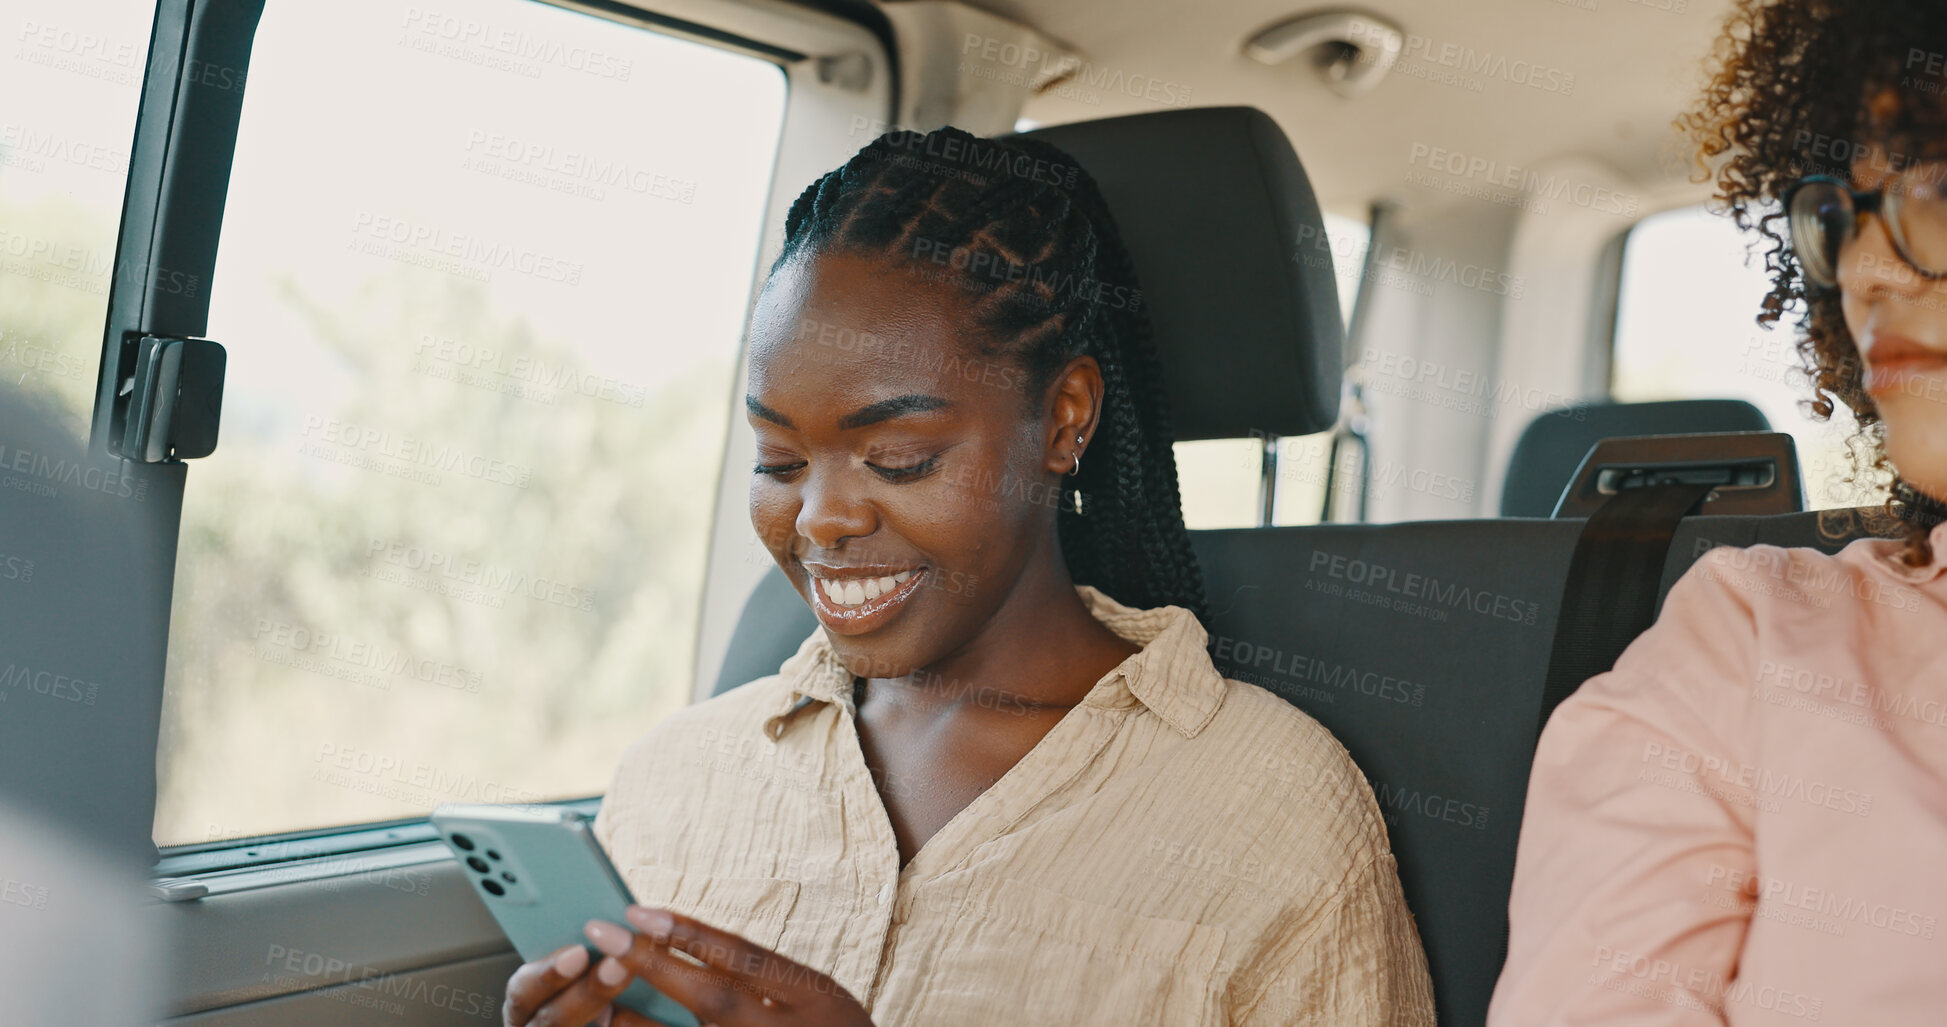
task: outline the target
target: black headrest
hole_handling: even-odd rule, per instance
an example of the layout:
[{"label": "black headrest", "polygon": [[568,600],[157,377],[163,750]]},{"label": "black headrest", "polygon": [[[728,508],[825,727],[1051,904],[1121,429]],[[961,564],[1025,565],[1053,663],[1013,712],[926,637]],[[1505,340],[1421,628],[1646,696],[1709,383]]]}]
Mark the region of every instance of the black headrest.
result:
[{"label": "black headrest", "polygon": [[1135,263],[1168,386],[1177,439],[1242,438],[1252,434],[1299,435],[1325,430],[1336,421],[1344,364],[1341,319],[1329,245],[1325,244],[1321,214],[1305,172],[1284,133],[1267,114],[1250,107],[1216,107],[1150,113],[1042,128],[1023,135],[1052,143],[1071,154],[1098,182]]},{"label": "black headrest", "polygon": [[1630,403],[1599,402],[1568,407],[1537,416],[1525,429],[1511,455],[1499,513],[1504,517],[1549,517],[1589,450],[1602,439],[1629,436],[1754,431],[1770,431],[1769,421],[1759,409],[1744,400],[1713,399]]}]

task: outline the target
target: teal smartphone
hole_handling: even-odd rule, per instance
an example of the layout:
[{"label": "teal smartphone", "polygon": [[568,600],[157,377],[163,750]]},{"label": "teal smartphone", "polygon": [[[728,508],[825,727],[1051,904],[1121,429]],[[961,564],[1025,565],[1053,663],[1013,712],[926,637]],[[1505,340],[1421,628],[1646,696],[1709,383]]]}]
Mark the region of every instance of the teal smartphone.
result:
[{"label": "teal smartphone", "polygon": [[[628,926],[623,913],[633,900],[623,879],[613,867],[583,814],[565,807],[447,803],[435,809],[430,819],[523,961],[535,961],[571,943],[590,949],[591,965],[602,956],[587,943],[582,927],[593,918]],[[679,1004],[637,979],[615,1002],[669,1027],[698,1027],[698,1020]]]}]

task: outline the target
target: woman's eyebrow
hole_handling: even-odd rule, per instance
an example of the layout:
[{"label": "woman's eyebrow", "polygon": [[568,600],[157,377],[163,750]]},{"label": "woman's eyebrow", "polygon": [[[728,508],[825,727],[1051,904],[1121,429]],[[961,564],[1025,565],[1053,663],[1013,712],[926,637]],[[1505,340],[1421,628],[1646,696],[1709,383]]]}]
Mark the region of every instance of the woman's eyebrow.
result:
[{"label": "woman's eyebrow", "polygon": [[921,394],[907,394],[871,404],[841,418],[838,423],[838,429],[845,430],[863,427],[903,415],[934,410],[951,406],[953,402],[943,397]]},{"label": "woman's eyebrow", "polygon": [[773,423],[787,429],[795,429],[795,425],[785,415],[770,408],[758,401],[753,397],[746,395],[746,408],[751,415]]}]

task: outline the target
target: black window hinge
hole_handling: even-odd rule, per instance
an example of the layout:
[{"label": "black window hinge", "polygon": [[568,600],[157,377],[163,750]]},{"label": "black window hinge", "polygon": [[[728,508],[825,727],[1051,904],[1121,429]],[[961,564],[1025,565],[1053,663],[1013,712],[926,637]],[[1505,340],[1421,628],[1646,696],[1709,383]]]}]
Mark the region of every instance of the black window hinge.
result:
[{"label": "black window hinge", "polygon": [[110,432],[110,447],[123,459],[146,463],[171,462],[207,456],[216,449],[227,355],[224,347],[214,341],[131,334],[124,342]]}]

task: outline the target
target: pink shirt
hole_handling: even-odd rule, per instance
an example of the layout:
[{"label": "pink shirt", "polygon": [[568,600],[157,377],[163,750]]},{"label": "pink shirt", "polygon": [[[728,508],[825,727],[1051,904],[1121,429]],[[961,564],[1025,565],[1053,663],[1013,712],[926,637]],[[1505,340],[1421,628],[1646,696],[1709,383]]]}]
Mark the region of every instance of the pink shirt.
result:
[{"label": "pink shirt", "polygon": [[1672,588],[1658,622],[1627,649],[1612,672],[1593,678],[1558,708],[1543,733],[1534,763],[1513,884],[1510,952],[1490,1010],[1489,1025],[1947,1024],[1947,576],[1947,524],[1931,532],[1936,561],[1919,570],[1898,563],[1899,543],[1861,539],[1836,555],[1766,546],[1711,550]]}]

